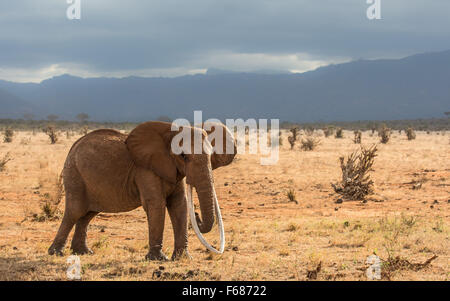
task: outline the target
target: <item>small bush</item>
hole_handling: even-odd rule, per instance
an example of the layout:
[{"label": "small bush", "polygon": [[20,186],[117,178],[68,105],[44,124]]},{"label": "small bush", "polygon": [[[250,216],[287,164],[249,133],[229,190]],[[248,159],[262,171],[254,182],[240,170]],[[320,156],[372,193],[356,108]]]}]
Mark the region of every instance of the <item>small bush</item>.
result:
[{"label": "small bush", "polygon": [[291,147],[291,149],[293,149],[295,145],[295,143],[297,140],[298,135],[299,131],[299,129],[295,127],[296,128],[291,128],[290,131],[292,134],[293,135],[288,137],[288,142],[290,143]]},{"label": "small bush", "polygon": [[297,140],[299,132],[299,130],[296,126],[295,128],[291,128],[290,131],[292,133],[292,137],[293,137],[295,141]]},{"label": "small bush", "polygon": [[374,162],[374,158],[376,157],[377,148],[376,145],[368,149],[362,147],[359,153],[356,151],[351,154],[346,161],[344,157],[339,157],[342,174],[342,178],[340,182],[333,184],[331,184],[335,191],[337,193],[350,200],[363,200],[368,195],[373,193],[373,183],[368,173],[372,170],[372,166]]},{"label": "small bush", "polygon": [[21,145],[29,145],[31,142],[31,137],[27,137],[29,138],[22,138],[20,142]]},{"label": "small bush", "polygon": [[312,136],[314,134],[314,130],[316,130],[312,127],[306,127],[305,130],[304,129],[306,135],[308,136]]},{"label": "small bush", "polygon": [[50,140],[51,144],[55,144],[58,140],[58,135],[54,127],[52,126],[47,126],[47,127],[43,129],[43,132],[48,135]]},{"label": "small bush", "polygon": [[414,140],[416,137],[416,135],[413,129],[412,128],[408,128],[406,131],[407,139],[410,140]]},{"label": "small bush", "polygon": [[52,205],[51,203],[47,201],[41,207],[42,211],[46,217],[50,219],[56,216],[57,207]]},{"label": "small bush", "polygon": [[354,132],[354,138],[353,140],[355,144],[361,144],[362,136],[362,135],[361,131],[357,131],[359,130],[355,131]]},{"label": "small bush", "polygon": [[95,249],[103,249],[108,247],[109,243],[108,238],[107,236],[104,236],[100,238],[92,244],[92,248]]},{"label": "small bush", "polygon": [[320,143],[320,141],[319,139],[315,139],[311,137],[309,137],[305,139],[307,140],[301,140],[301,149],[305,151],[311,151],[315,149]]},{"label": "small bush", "polygon": [[10,128],[6,128],[4,131],[4,140],[3,138],[4,143],[11,143],[13,141],[14,131]]},{"label": "small bush", "polygon": [[9,153],[5,153],[7,154],[5,155],[1,158],[0,159],[0,172],[4,171],[6,167],[6,164],[10,161],[12,160]]},{"label": "small bush", "polygon": [[50,193],[46,193],[42,196],[44,196],[44,202],[41,206],[41,213],[33,215],[33,220],[39,222],[43,222],[47,220],[57,220],[60,216],[60,211],[58,210],[58,206],[62,199],[64,195],[64,191],[62,175],[57,177],[56,181],[52,183],[52,188]]},{"label": "small bush", "polygon": [[335,138],[339,139],[343,138],[343,132],[342,128],[338,128],[336,129]]},{"label": "small bush", "polygon": [[332,126],[325,128],[323,130],[325,138],[326,137],[332,136],[334,133],[334,127],[330,127]]},{"label": "small bush", "polygon": [[295,223],[291,223],[287,226],[286,231],[290,232],[294,232],[298,230],[299,230],[300,227],[296,224]]},{"label": "small bush", "polygon": [[287,198],[288,196],[289,202],[296,202],[294,203],[298,204],[298,201],[296,199],[296,195],[295,190],[291,189],[289,189],[286,194]]},{"label": "small bush", "polygon": [[66,137],[67,139],[71,139],[73,135],[73,134],[74,133],[69,130],[67,130],[66,133]]},{"label": "small bush", "polygon": [[53,205],[49,200],[46,200],[42,206],[41,204],[41,213],[39,214],[33,214],[33,221],[38,222],[43,222],[49,220],[57,220],[59,217],[59,213],[57,205]]},{"label": "small bush", "polygon": [[385,126],[383,126],[379,129],[378,134],[381,138],[381,143],[386,144],[390,140],[391,130],[391,129]]},{"label": "small bush", "polygon": [[80,130],[80,134],[83,135],[87,135],[89,130],[88,126],[83,126]]},{"label": "small bush", "polygon": [[295,145],[295,141],[293,137],[292,136],[288,136],[288,142],[290,143],[291,149],[291,150],[293,149]]}]

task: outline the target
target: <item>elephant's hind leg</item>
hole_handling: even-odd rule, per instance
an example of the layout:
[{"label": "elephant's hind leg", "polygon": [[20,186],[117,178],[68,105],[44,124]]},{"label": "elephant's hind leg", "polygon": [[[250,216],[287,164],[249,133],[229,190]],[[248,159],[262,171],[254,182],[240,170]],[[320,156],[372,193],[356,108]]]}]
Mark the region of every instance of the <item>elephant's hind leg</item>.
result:
[{"label": "elephant's hind leg", "polygon": [[61,224],[53,242],[51,246],[49,247],[48,252],[49,255],[56,255],[61,256],[63,255],[63,251],[67,238],[74,225],[76,221],[77,220],[73,218],[67,213],[67,209],[66,211]]},{"label": "elephant's hind leg", "polygon": [[52,244],[47,251],[51,255],[57,255],[62,256],[64,247],[66,243],[68,235],[77,221],[88,213],[84,189],[84,185],[78,173],[73,168],[68,170],[64,170],[64,184],[66,193],[65,212],[61,224]]},{"label": "elephant's hind leg", "polygon": [[82,217],[77,221],[73,238],[72,237],[71,249],[74,254],[80,254],[78,255],[87,254],[93,254],[92,250],[88,248],[87,243],[87,230],[89,223],[99,212],[89,211],[86,215]]}]

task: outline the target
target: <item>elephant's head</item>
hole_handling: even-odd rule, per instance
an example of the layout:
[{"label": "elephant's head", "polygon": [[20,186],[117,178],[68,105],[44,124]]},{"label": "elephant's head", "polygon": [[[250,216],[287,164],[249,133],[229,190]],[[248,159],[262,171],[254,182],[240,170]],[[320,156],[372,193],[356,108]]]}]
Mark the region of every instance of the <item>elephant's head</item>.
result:
[{"label": "elephant's head", "polygon": [[[220,212],[214,187],[213,169],[230,164],[236,153],[236,146],[234,137],[228,129],[221,123],[207,123],[203,125],[206,130],[196,127],[182,127],[177,131],[171,131],[171,124],[163,122],[146,122],[135,128],[129,135],[126,141],[127,147],[135,164],[141,167],[150,169],[164,180],[174,184],[186,177],[186,183],[196,189],[200,204],[201,218],[197,216],[196,221],[201,234],[211,231],[215,218],[214,211],[220,220]],[[183,130],[191,132],[191,139],[189,147],[191,151],[186,151],[176,154],[172,151],[172,141],[176,135],[180,134]],[[194,153],[194,135],[202,139],[201,153]],[[217,143],[220,138],[222,143]],[[181,144],[186,142],[182,140]],[[229,146],[227,151],[227,142]],[[200,240],[202,239],[198,233]]]}]

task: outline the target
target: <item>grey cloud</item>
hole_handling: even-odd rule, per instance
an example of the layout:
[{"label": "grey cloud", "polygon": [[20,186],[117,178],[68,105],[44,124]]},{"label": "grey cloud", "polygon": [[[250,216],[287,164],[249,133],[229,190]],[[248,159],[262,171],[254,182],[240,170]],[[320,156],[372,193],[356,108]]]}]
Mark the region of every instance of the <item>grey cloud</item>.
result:
[{"label": "grey cloud", "polygon": [[[450,49],[450,19],[447,14],[450,10],[450,1],[402,0],[392,1],[382,0],[382,21],[368,21],[365,12],[368,6],[365,0],[303,0],[249,0],[245,1],[229,0],[178,0],[142,1],[82,0],[82,19],[78,21],[68,21],[65,16],[67,5],[65,0],[18,1],[8,0],[0,3],[0,68],[43,68],[52,64],[68,64],[84,66],[92,72],[118,72],[126,70],[184,68],[189,69],[223,66],[223,62],[216,62],[210,58],[221,58],[220,53],[283,55],[307,53],[312,60],[331,61],[336,57],[353,58],[398,57],[420,52]],[[238,62],[245,65],[245,59]]]}]

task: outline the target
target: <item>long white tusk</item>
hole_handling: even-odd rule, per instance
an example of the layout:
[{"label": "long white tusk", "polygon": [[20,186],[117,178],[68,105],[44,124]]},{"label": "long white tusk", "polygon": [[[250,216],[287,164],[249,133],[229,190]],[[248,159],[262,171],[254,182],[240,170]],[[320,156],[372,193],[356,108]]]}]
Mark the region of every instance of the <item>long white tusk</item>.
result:
[{"label": "long white tusk", "polygon": [[224,252],[225,242],[225,237],[223,223],[221,214],[220,209],[215,191],[214,192],[214,202],[215,212],[217,217],[220,236],[220,248],[221,249],[217,250],[206,241],[199,229],[198,226],[195,215],[193,202],[192,195],[192,186],[187,184],[187,197],[188,209],[192,226],[198,238],[203,245],[209,250],[217,254],[221,254]]}]

